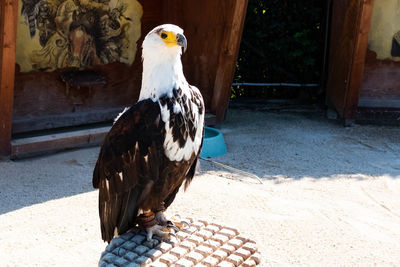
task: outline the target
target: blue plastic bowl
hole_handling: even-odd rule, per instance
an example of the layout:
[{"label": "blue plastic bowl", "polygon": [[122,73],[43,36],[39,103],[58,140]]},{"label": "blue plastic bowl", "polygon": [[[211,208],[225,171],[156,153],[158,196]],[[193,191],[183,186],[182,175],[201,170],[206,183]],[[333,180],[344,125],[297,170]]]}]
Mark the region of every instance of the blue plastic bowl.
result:
[{"label": "blue plastic bowl", "polygon": [[223,155],[227,153],[227,151],[222,132],[214,128],[209,127],[205,127],[205,134],[203,140],[203,145],[202,150],[200,156],[204,158],[216,157],[219,156]]}]

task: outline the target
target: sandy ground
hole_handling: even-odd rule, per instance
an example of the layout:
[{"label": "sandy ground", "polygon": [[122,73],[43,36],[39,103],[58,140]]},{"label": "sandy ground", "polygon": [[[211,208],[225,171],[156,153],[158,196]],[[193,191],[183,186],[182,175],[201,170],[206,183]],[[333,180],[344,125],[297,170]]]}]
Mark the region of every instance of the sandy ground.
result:
[{"label": "sandy ground", "polygon": [[[214,160],[261,177],[263,185],[251,175],[245,175],[223,169],[203,160],[198,175],[186,192],[180,192],[168,212],[169,216],[178,213],[184,217],[202,218],[238,228],[240,232],[256,240],[263,257],[261,266],[294,265],[319,266],[343,266],[400,265],[400,128],[365,126],[346,128],[327,120],[320,113],[282,114],[241,110],[231,110],[227,120],[222,126],[229,153]],[[97,192],[91,188],[91,175],[99,148],[95,147],[24,160],[0,162],[0,266],[96,266],[100,256],[106,245],[101,239],[97,211]]]}]

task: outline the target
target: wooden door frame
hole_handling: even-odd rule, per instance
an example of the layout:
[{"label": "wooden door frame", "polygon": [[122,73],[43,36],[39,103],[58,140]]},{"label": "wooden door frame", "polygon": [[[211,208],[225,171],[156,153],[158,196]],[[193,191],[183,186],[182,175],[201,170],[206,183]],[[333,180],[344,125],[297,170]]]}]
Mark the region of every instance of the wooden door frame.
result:
[{"label": "wooden door frame", "polygon": [[235,65],[239,53],[242,36],[248,3],[248,0],[237,0],[235,3],[234,9],[229,16],[225,30],[219,58],[217,71],[214,86],[211,107],[211,111],[216,114],[217,122],[220,123],[224,120],[228,106],[231,93],[231,88],[235,71]]},{"label": "wooden door frame", "polygon": [[[344,30],[331,28],[331,38],[333,31],[342,30],[340,37],[341,39],[349,41],[352,46],[342,47],[330,47],[331,52],[330,57],[329,72],[327,86],[327,101],[328,106],[333,106],[336,110],[343,121],[344,125],[348,126],[354,123],[357,111],[360,92],[364,71],[370,26],[372,15],[374,0],[350,0],[347,12],[345,16],[345,21],[351,21],[350,17],[356,13],[357,19],[353,29]],[[336,76],[338,68],[341,68],[340,63],[335,66],[335,63],[341,62],[340,55],[348,55],[351,57],[347,66],[350,68],[345,77]],[[344,53],[340,49],[351,49]],[[346,39],[351,34],[353,38]],[[332,18],[336,15],[333,10]],[[333,102],[342,102],[338,104]]]},{"label": "wooden door frame", "polygon": [[374,0],[363,0],[361,4],[361,13],[359,18],[357,38],[355,43],[354,54],[350,75],[349,86],[347,91],[343,116],[345,124],[351,123],[350,124],[354,123],[357,110],[360,93],[366,58],[367,47],[373,8]]},{"label": "wooden door frame", "polygon": [[18,9],[18,0],[4,0],[0,2],[0,80],[0,157],[9,157],[11,150],[12,115],[13,111],[14,91],[15,67],[16,41]]}]

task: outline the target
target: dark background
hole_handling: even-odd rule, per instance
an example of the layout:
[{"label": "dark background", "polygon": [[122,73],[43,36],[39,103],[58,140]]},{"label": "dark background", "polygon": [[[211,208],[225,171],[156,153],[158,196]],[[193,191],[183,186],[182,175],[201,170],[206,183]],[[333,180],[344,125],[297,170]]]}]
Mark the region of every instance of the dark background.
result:
[{"label": "dark background", "polygon": [[283,0],[249,0],[243,35],[234,78],[234,83],[246,82],[261,83],[317,83],[323,85],[318,87],[304,87],[266,86],[262,87],[244,86],[233,86],[231,99],[246,98],[287,99],[298,99],[316,102],[320,101],[324,98],[323,79],[323,72],[325,44],[325,25],[327,9],[327,3],[320,0],[293,0],[289,1]]}]

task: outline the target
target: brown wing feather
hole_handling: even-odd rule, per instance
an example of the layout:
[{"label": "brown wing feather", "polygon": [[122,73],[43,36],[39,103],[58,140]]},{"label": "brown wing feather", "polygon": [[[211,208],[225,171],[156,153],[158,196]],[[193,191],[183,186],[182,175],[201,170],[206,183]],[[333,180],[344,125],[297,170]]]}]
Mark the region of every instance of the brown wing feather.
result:
[{"label": "brown wing feather", "polygon": [[152,185],[159,176],[159,172],[163,159],[163,150],[162,146],[165,132],[164,128],[164,124],[160,118],[160,110],[158,104],[150,100],[145,100],[137,103],[124,113],[116,122],[105,138],[93,174],[93,186],[99,189],[99,212],[101,224],[102,236],[104,240],[109,242],[113,237],[116,226],[120,234],[132,228],[135,224],[135,220],[140,204],[149,192],[145,189]]},{"label": "brown wing feather", "polygon": [[[193,162],[190,166],[188,173],[185,175],[184,180],[185,184],[184,185],[185,191],[186,189],[192,180],[194,176],[197,166],[198,159],[196,156]],[[164,201],[164,207],[167,208],[170,206],[175,198],[175,197],[178,192],[181,185],[181,183],[179,186],[175,188],[175,190],[166,197]]]}]

